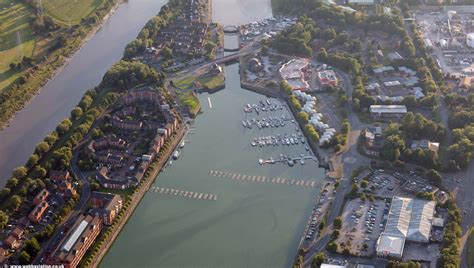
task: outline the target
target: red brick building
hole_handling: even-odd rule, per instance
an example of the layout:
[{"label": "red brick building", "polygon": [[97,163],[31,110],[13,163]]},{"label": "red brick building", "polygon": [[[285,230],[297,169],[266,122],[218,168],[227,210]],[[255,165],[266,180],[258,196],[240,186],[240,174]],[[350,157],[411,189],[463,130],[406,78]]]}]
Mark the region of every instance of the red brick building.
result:
[{"label": "red brick building", "polygon": [[45,211],[48,209],[49,205],[46,201],[40,201],[42,202],[35,206],[35,207],[31,212],[28,217],[29,220],[34,223],[38,223],[41,219]]},{"label": "red brick building", "polygon": [[54,264],[58,265],[60,264],[67,268],[75,268],[77,266],[89,247],[90,247],[99,234],[103,226],[102,219],[97,216],[89,216],[81,216],[75,223],[59,244],[58,246],[52,253],[47,260],[47,264]]}]

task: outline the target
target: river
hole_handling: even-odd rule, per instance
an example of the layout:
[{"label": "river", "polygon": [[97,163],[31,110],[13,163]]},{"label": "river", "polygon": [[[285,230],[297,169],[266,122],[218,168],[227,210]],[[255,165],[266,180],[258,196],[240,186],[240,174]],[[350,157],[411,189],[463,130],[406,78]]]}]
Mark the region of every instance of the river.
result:
[{"label": "river", "polygon": [[[193,130],[186,138],[187,142],[179,159],[159,174],[153,186],[205,193],[217,194],[217,201],[205,201],[158,193],[154,191],[147,193],[101,263],[102,267],[290,267],[297,252],[297,248],[316,196],[323,182],[324,170],[319,168],[314,160],[306,160],[305,165],[298,164],[290,168],[287,164],[259,165],[258,159],[278,158],[281,153],[296,156],[305,152],[304,145],[253,148],[249,141],[258,136],[275,136],[279,133],[296,133],[297,125],[288,121],[284,128],[244,129],[240,121],[258,117],[290,117],[289,111],[285,110],[256,115],[243,113],[243,105],[265,101],[264,96],[240,88],[238,64],[225,67],[227,88],[211,95],[203,94],[199,96],[203,111],[192,126]],[[214,0],[214,21],[227,25],[242,24],[271,14],[269,1]],[[225,178],[213,176],[215,170],[250,176],[264,176],[268,178],[278,178],[299,179],[316,182],[316,188],[237,180],[233,174]]]},{"label": "river", "polygon": [[35,146],[65,118],[69,116],[71,110],[80,100],[85,91],[98,85],[106,71],[122,57],[125,46],[136,37],[139,31],[150,18],[157,14],[162,6],[166,4],[167,0],[129,0],[121,5],[115,13],[105,22],[103,26],[73,57],[67,66],[63,69],[53,78],[48,83],[33,100],[15,116],[9,127],[0,132],[0,187],[4,186],[12,171],[17,166],[25,164],[29,157],[33,153]]}]

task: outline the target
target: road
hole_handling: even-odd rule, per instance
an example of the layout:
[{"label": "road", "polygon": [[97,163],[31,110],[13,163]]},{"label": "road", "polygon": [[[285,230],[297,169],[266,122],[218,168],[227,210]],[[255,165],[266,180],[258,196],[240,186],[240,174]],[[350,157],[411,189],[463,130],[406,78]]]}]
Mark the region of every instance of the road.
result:
[{"label": "road", "polygon": [[339,153],[335,157],[335,163],[341,163],[343,172],[338,190],[332,202],[327,219],[328,228],[322,233],[322,237],[315,242],[311,247],[305,257],[305,266],[310,265],[313,255],[318,252],[325,251],[325,246],[330,240],[330,229],[333,221],[340,213],[344,204],[345,196],[350,192],[351,186],[351,174],[361,166],[370,165],[370,159],[360,155],[357,151],[357,142],[362,130],[370,126],[361,122],[356,114],[352,104],[352,95],[354,88],[351,82],[351,77],[343,72],[337,71],[342,80],[348,98],[347,105],[348,119],[351,124],[351,130],[345,150]]},{"label": "road", "polygon": [[47,252],[55,246],[63,234],[63,232],[65,229],[65,225],[71,225],[77,218],[85,209],[91,196],[90,183],[88,179],[84,175],[77,166],[77,159],[79,150],[76,148],[82,146],[81,142],[74,150],[73,158],[71,162],[71,170],[74,175],[81,181],[82,188],[79,201],[74,209],[68,216],[64,217],[64,219],[48,241],[42,246],[42,249],[38,255],[32,263],[35,264],[40,264],[40,259],[46,259]]}]

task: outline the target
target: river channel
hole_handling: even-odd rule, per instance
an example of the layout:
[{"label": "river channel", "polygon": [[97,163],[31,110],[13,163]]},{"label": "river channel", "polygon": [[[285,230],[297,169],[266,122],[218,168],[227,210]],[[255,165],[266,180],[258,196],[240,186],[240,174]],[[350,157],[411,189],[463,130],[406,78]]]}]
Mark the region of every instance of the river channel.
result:
[{"label": "river channel", "polygon": [[[199,96],[203,112],[195,120],[180,157],[159,174],[153,187],[166,188],[218,195],[216,201],[194,199],[151,191],[147,193],[102,262],[100,267],[289,267],[295,255],[315,198],[323,182],[324,170],[318,167],[317,162],[307,159],[303,166],[298,162],[291,168],[285,163],[260,165],[257,159],[278,159],[281,154],[293,156],[308,155],[304,145],[254,147],[249,143],[256,137],[298,133],[296,124],[292,123],[287,109],[263,113],[244,113],[243,106],[266,101],[264,96],[242,89],[239,82],[238,64],[225,67],[227,88],[211,95],[203,94]],[[246,23],[271,14],[270,4],[266,1],[214,0],[214,20],[224,25],[232,25]],[[242,127],[242,121],[265,118],[288,118],[284,127],[260,129],[255,126],[250,129]],[[272,178],[280,178],[304,180],[305,186],[283,184],[268,182]],[[217,176],[213,171],[229,172],[233,175]],[[307,187],[310,181],[315,181],[314,187]],[[267,182],[261,182],[260,178],[265,177]],[[249,180],[248,176],[258,176]]]},{"label": "river channel", "polygon": [[120,5],[117,11],[106,21],[101,29],[76,53],[67,66],[58,73],[40,92],[29,104],[17,114],[8,127],[0,132],[0,188],[4,186],[12,171],[17,166],[25,164],[37,144],[61,122],[64,118],[69,117],[71,109],[78,103],[85,91],[98,85],[106,71],[122,57],[125,46],[136,37],[140,30],[150,18],[157,14],[162,6],[166,4],[167,0],[129,0]]}]

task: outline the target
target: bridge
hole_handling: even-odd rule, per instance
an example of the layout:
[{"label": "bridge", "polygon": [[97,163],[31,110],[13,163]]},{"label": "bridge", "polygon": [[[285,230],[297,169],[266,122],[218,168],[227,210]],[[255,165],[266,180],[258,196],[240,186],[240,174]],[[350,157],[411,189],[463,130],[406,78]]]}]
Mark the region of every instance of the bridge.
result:
[{"label": "bridge", "polygon": [[227,34],[235,34],[239,33],[240,26],[226,26],[223,28],[223,32]]}]

